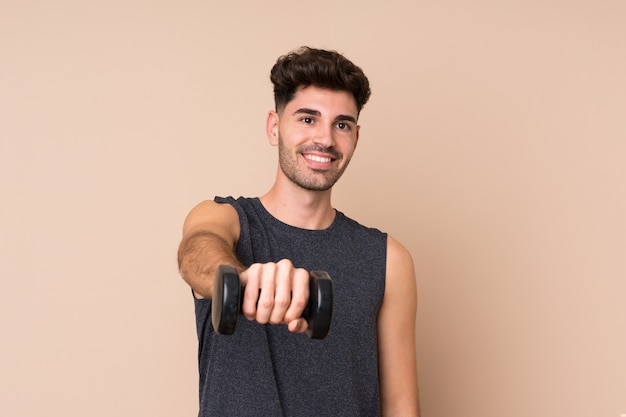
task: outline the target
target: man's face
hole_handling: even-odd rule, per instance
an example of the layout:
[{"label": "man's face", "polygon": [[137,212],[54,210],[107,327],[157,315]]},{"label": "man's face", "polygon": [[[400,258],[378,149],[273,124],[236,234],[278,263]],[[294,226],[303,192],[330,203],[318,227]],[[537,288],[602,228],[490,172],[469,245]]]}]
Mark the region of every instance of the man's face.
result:
[{"label": "man's face", "polygon": [[358,142],[359,128],[357,124],[358,112],[354,98],[350,92],[338,91],[309,86],[298,90],[293,98],[279,114],[272,111],[268,117],[268,135],[271,143],[279,146],[279,162],[282,173],[293,183],[305,189],[315,191],[325,191],[331,188],[341,176],[347,167]]}]

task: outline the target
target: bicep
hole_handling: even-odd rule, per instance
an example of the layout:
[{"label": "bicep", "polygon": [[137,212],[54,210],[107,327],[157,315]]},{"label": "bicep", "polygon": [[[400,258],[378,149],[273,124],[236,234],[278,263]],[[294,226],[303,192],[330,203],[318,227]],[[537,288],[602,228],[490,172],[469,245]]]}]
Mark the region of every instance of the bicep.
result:
[{"label": "bicep", "polygon": [[417,379],[415,333],[417,304],[417,295],[416,282],[413,261],[409,252],[397,241],[390,237],[388,239],[386,285],[384,298],[378,318],[380,380],[383,415],[392,414],[399,412],[403,415],[417,415]]},{"label": "bicep", "polygon": [[199,233],[209,232],[219,236],[232,246],[236,245],[239,235],[239,219],[236,210],[229,204],[218,203],[208,200],[200,203],[191,210],[185,219],[183,226],[183,241]]},{"label": "bicep", "polygon": [[213,289],[215,271],[220,264],[239,265],[235,252],[235,248],[239,235],[239,220],[236,210],[229,204],[219,204],[212,201],[205,201],[193,208],[186,218],[183,227],[183,236],[178,249],[178,263],[181,276],[192,288],[197,298],[211,298]]}]

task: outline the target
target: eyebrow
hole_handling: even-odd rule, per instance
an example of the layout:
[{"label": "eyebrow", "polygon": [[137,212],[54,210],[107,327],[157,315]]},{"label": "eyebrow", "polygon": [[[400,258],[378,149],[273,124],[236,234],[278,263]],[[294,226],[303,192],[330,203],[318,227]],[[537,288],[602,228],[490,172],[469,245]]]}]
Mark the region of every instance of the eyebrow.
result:
[{"label": "eyebrow", "polygon": [[[301,108],[294,111],[293,115],[301,114],[305,114],[315,116],[321,116],[321,112],[317,110],[306,108]],[[357,119],[354,117],[350,115],[337,115],[339,116],[335,117],[335,121],[346,121],[351,122],[355,124],[357,124]]]}]

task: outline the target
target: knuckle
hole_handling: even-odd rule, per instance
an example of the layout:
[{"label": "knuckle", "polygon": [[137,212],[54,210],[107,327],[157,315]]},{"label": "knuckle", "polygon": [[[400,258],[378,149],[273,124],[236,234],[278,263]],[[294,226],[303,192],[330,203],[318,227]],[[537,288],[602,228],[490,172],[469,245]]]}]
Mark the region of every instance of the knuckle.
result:
[{"label": "knuckle", "polygon": [[282,259],[277,262],[277,265],[284,267],[293,267],[293,266],[292,262],[288,259]]},{"label": "knuckle", "polygon": [[276,270],[277,266],[277,264],[272,262],[268,262],[261,265],[262,268],[264,272],[268,273],[272,273]]},{"label": "knuckle", "polygon": [[255,315],[256,311],[248,306],[242,306],[242,312],[244,316],[248,319],[253,319]]},{"label": "knuckle", "polygon": [[275,306],[283,309],[288,307],[289,306],[291,302],[290,298],[283,296],[277,296],[274,302]]},{"label": "knuckle", "polygon": [[274,307],[274,303],[273,300],[263,299],[261,300],[260,300],[258,304],[259,306],[260,307],[266,310],[270,310]]},{"label": "knuckle", "polygon": [[298,309],[303,309],[306,307],[308,300],[307,298],[303,297],[298,297],[294,299],[293,299],[291,303],[292,305]]},{"label": "knuckle", "polygon": [[294,272],[294,280],[298,281],[299,282],[303,282],[308,283],[309,279],[309,274],[307,270],[301,268],[297,268]]}]

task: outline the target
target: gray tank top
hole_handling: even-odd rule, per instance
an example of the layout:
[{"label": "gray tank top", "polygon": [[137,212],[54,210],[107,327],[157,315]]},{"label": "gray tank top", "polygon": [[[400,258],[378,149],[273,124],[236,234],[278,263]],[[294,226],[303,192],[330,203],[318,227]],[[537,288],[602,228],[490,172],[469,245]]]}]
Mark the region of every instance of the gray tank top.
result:
[{"label": "gray tank top", "polygon": [[307,230],[293,227],[281,222],[266,211],[258,198],[215,198],[215,202],[232,204],[240,218],[240,237],[236,250],[239,260],[245,265],[290,259],[295,266],[310,270],[323,270],[329,273],[334,283],[334,310],[329,335],[323,340],[313,340],[302,334],[291,334],[284,325],[261,325],[240,315],[234,335],[216,335],[211,324],[211,299],[195,300],[196,321],[199,342],[200,404],[199,417],[248,416],[343,416],[380,416],[376,319],[383,297],[385,284],[387,235],[377,230],[365,227],[337,212],[333,224],[325,230]]}]

